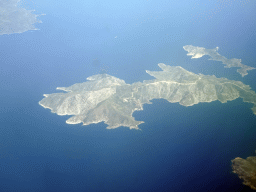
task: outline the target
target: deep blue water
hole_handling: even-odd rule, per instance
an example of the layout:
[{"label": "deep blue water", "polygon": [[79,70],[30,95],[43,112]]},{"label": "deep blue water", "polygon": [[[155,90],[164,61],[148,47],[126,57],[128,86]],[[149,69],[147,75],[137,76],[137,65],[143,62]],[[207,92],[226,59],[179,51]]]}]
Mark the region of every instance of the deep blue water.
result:
[{"label": "deep blue water", "polygon": [[[255,71],[251,71],[244,79],[237,73],[235,68],[227,69],[219,62],[209,61],[207,56],[193,61],[183,49],[184,44],[210,48],[220,47],[219,53],[225,57],[242,59],[243,64],[256,67],[255,2],[251,1],[229,1],[224,5],[221,1],[205,3],[205,1],[115,1],[91,1],[84,3],[78,1],[66,2],[51,2],[34,0],[34,8],[40,13],[47,14],[39,18],[44,22],[36,26],[41,30],[37,31],[0,36],[1,47],[0,88],[0,191],[7,192],[40,192],[73,191],[77,192],[120,191],[169,191],[173,192],[190,191],[246,191],[250,189],[242,185],[242,181],[231,170],[231,160],[238,156],[244,158],[255,154],[256,117],[251,110],[252,105],[245,103],[240,99],[223,104],[219,102],[203,103],[189,107],[185,107],[175,103],[169,103],[164,100],[153,100],[153,104],[144,106],[144,110],[134,112],[135,119],[146,122],[139,126],[142,131],[132,130],[122,127],[108,131],[104,123],[86,126],[65,124],[66,116],[58,116],[38,105],[44,94],[56,92],[55,88],[86,81],[87,77],[101,72],[105,72],[125,80],[127,84],[152,78],[144,70],[159,70],[157,63],[164,63],[172,65],[179,65],[192,72],[237,80],[249,85],[256,91]],[[207,20],[200,16],[195,23],[192,19],[204,11],[210,15],[214,5],[218,11]]]}]

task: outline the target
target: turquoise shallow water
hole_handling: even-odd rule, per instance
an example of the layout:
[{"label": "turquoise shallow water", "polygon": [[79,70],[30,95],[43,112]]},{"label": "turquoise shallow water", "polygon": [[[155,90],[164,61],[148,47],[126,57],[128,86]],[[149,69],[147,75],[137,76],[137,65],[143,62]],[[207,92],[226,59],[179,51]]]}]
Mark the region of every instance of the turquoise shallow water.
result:
[{"label": "turquoise shallow water", "polygon": [[[94,124],[87,126],[65,124],[66,116],[58,116],[41,107],[38,102],[43,98],[43,94],[56,92],[55,87],[62,87],[85,81],[88,76],[105,72],[124,80],[128,83],[152,79],[144,70],[159,70],[157,63],[164,63],[170,65],[179,65],[190,71],[240,81],[251,86],[256,91],[255,71],[251,71],[243,78],[237,73],[235,68],[227,69],[220,62],[208,60],[207,56],[192,61],[182,47],[190,44],[207,48],[220,47],[219,53],[225,57],[242,59],[243,64],[255,67],[255,13],[255,1],[244,3],[232,1],[232,5],[223,5],[220,1],[213,5],[197,1],[185,2],[187,1],[160,1],[160,3],[149,1],[112,2],[107,5],[100,1],[82,4],[78,0],[68,4],[55,2],[51,6],[46,2],[34,0],[37,12],[47,14],[39,18],[44,22],[36,26],[41,29],[37,31],[0,36],[1,45],[0,84],[0,179],[0,191],[38,191],[93,191],[245,191],[249,189],[243,186],[241,181],[231,170],[231,160],[238,156],[244,158],[255,154],[256,117],[250,109],[252,105],[245,103],[240,99],[223,104],[219,102],[203,103],[189,107],[184,107],[176,103],[172,104],[164,100],[154,100],[152,105],[144,104],[144,110],[134,112],[135,119],[146,123],[140,125],[142,132],[122,127],[112,130],[106,130],[104,123]],[[212,8],[223,6],[221,10],[206,20],[200,13],[200,8],[209,15]],[[192,20],[193,16],[197,18],[197,23]]]}]

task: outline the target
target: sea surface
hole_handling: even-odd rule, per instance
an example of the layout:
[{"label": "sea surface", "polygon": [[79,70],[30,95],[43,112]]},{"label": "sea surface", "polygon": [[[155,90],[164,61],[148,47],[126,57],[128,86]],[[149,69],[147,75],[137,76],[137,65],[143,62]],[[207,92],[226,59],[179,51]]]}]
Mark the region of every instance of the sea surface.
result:
[{"label": "sea surface", "polygon": [[255,155],[256,145],[256,116],[251,112],[252,104],[244,103],[241,98],[225,103],[217,101],[186,107],[160,99],[144,105],[144,110],[132,113],[136,120],[146,122],[138,127],[142,130],[129,130],[126,126],[115,129],[106,129],[107,125],[103,123],[93,124],[86,126],[65,124],[67,116],[58,116],[38,104],[45,94],[59,92],[55,87],[63,87],[86,81],[86,78],[94,74],[105,73],[119,78],[130,84],[135,82],[152,79],[144,70],[159,70],[158,63],[183,67],[187,70],[197,74],[213,75],[243,82],[256,91],[256,70],[249,71],[247,76],[243,77],[233,68],[225,68],[221,62],[209,60],[207,55],[199,59],[192,59],[183,48],[186,44],[211,49],[219,46],[219,53],[229,59],[234,58],[242,59],[243,64],[256,68],[256,11],[256,2],[252,0],[248,1],[218,1],[182,0],[176,1],[154,0],[108,1],[99,0],[77,1],[53,1],[27,0],[25,5],[25,9],[35,9],[37,14],[46,14],[39,17],[42,23],[35,25],[39,30],[0,36],[0,192],[7,192],[104,192],[137,192],[162,191],[171,192],[194,191],[198,192],[213,191],[250,191],[249,187],[244,186],[236,174],[232,173],[231,160],[237,157],[244,158]]}]

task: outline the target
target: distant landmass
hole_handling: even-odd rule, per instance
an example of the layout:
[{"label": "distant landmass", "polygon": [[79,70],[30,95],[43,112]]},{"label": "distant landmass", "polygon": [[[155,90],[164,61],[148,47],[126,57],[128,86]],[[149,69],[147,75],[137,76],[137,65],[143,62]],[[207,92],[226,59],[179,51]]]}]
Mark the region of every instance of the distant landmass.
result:
[{"label": "distant landmass", "polygon": [[232,163],[233,172],[237,174],[238,174],[239,178],[243,180],[243,184],[248,186],[252,189],[256,190],[256,156],[251,156],[244,159],[243,159],[239,157],[236,158],[231,161]]},{"label": "distant landmass", "polygon": [[237,69],[237,72],[241,74],[242,76],[243,77],[249,73],[247,71],[255,69],[255,68],[245,65],[241,63],[241,59],[231,58],[233,59],[228,59],[217,52],[219,48],[217,47],[214,49],[207,49],[203,47],[196,47],[191,45],[182,46],[184,47],[182,48],[188,52],[187,56],[192,56],[192,59],[195,59],[203,57],[205,55],[207,55],[211,57],[209,60],[221,61],[225,66],[227,68],[235,67],[239,67],[241,69]]},{"label": "distant landmass", "polygon": [[65,122],[69,124],[76,124],[83,123],[83,125],[88,125],[94,123],[105,122],[108,126],[108,130],[122,126],[132,129],[139,129],[138,125],[144,121],[136,121],[132,115],[134,111],[143,110],[143,104],[150,104],[152,99],[165,99],[171,103],[178,103],[184,106],[191,106],[203,102],[210,102],[218,100],[223,103],[236,99],[240,97],[246,102],[254,104],[252,111],[256,116],[256,96],[255,92],[251,90],[250,86],[246,85],[239,81],[235,81],[224,78],[219,78],[212,76],[192,73],[179,66],[169,66],[162,63],[158,64],[162,71],[145,71],[156,79],[148,80],[131,84],[127,84],[121,79],[105,74],[95,75],[87,78],[87,82],[75,84],[69,87],[58,87],[57,89],[67,93],[61,93],[45,94],[43,99],[39,103],[42,107],[51,109],[51,112],[61,115],[74,115]]},{"label": "distant landmass", "polygon": [[21,7],[21,0],[1,0],[0,3],[0,35],[18,33],[22,33],[31,30],[37,30],[37,28],[33,24],[40,23],[42,22],[36,18],[40,15],[33,14],[34,11],[30,10],[27,10]]}]

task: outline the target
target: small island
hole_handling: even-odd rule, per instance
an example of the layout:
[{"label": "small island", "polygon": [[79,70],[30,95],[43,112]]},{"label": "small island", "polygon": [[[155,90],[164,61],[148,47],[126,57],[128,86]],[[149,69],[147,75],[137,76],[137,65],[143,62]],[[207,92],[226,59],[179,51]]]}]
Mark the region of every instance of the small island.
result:
[{"label": "small island", "polygon": [[241,69],[237,69],[237,72],[241,74],[242,76],[243,77],[249,73],[247,71],[255,69],[255,68],[245,65],[241,63],[242,61],[241,59],[231,58],[233,59],[228,59],[217,52],[219,48],[220,47],[217,47],[213,49],[207,49],[203,47],[197,47],[190,45],[185,45],[187,46],[183,46],[183,49],[188,52],[187,55],[189,56],[193,56],[190,58],[195,59],[200,58],[206,55],[210,56],[210,58],[209,60],[221,61],[225,66],[225,68],[238,67]]}]

